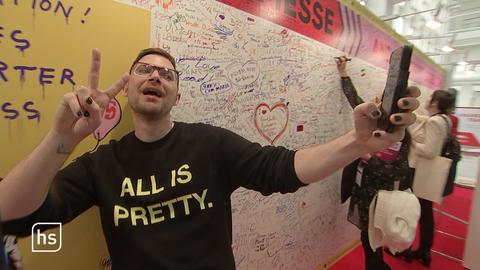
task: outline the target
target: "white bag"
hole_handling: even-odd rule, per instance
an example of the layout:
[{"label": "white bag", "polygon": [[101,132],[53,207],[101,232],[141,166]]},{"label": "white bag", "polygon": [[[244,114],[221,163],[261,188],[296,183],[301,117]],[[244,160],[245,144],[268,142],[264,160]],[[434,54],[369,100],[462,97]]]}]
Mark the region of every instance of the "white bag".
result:
[{"label": "white bag", "polygon": [[418,156],[415,165],[415,171],[412,189],[414,193],[417,197],[438,203],[442,202],[444,189],[448,176],[452,160],[441,156],[437,156],[433,159],[429,159]]}]

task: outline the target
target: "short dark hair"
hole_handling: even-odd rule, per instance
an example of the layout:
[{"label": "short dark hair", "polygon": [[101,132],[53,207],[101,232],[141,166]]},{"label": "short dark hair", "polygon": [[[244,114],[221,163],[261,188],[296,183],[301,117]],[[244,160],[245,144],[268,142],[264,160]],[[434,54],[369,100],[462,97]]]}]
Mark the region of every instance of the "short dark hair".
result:
[{"label": "short dark hair", "polygon": [[444,90],[437,90],[432,93],[430,104],[431,103],[437,100],[437,106],[440,112],[444,114],[447,114],[454,108],[455,104],[455,98],[453,94],[448,91]]},{"label": "short dark hair", "polygon": [[133,62],[130,68],[130,73],[131,73],[133,68],[138,61],[143,57],[147,55],[154,54],[159,55],[166,58],[170,61],[174,68],[175,70],[176,68],[176,63],[175,59],[171,54],[164,50],[160,48],[148,48],[141,50]]}]

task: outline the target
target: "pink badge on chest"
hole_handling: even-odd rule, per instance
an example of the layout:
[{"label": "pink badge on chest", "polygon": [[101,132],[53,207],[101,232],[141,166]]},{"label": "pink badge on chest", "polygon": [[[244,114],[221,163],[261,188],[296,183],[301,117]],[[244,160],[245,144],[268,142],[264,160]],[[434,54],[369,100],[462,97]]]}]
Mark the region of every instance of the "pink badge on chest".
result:
[{"label": "pink badge on chest", "polygon": [[397,157],[401,146],[401,142],[397,142],[397,143],[386,149],[380,152],[376,153],[376,156],[380,159],[388,163],[392,163]]}]

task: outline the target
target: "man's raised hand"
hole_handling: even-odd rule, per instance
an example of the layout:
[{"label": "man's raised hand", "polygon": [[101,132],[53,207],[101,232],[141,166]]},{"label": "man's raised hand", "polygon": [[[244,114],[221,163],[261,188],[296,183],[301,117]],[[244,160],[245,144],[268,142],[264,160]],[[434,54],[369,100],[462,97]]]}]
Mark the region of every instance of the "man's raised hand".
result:
[{"label": "man's raised hand", "polygon": [[94,131],[101,123],[103,113],[109,102],[123,89],[129,78],[128,74],[124,74],[121,78],[109,88],[104,91],[99,90],[99,78],[101,59],[100,51],[97,49],[92,49],[92,60],[88,77],[88,87],[84,86],[77,87],[74,92],[71,92],[64,95],[55,115],[53,130],[59,135],[71,137],[71,139],[78,143]]}]

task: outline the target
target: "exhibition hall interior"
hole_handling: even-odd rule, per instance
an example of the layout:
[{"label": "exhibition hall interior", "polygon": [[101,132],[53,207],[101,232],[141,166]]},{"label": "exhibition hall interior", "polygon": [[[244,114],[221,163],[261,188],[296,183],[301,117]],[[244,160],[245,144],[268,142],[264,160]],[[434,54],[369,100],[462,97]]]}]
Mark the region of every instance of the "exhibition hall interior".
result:
[{"label": "exhibition hall interior", "polygon": [[141,269],[196,270],[392,270],[480,270],[480,0],[12,0],[0,1],[0,199],[0,270],[136,270]]}]

